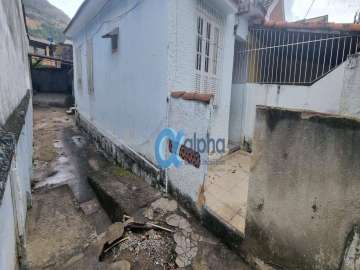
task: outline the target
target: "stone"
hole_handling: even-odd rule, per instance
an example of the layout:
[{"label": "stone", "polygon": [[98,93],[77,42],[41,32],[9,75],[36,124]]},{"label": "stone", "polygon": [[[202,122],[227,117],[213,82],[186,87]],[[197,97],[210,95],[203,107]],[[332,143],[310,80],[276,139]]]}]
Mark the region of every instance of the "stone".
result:
[{"label": "stone", "polygon": [[154,210],[161,210],[165,212],[173,212],[177,210],[178,206],[177,202],[174,200],[169,200],[165,198],[160,198],[151,204],[151,206],[153,209]]},{"label": "stone", "polygon": [[108,268],[110,270],[129,270],[131,269],[131,265],[128,261],[124,260],[122,260],[111,264]]},{"label": "stone", "polygon": [[166,223],[171,226],[176,227],[187,232],[187,233],[191,233],[192,231],[192,229],[190,223],[184,218],[176,214],[173,214],[166,218]]},{"label": "stone", "polygon": [[105,234],[105,243],[111,244],[111,243],[120,238],[121,238],[124,232],[124,227],[123,223],[118,222],[111,225],[108,229]]},{"label": "stone", "polygon": [[152,220],[153,220],[154,216],[154,212],[152,208],[148,208],[144,210],[144,215],[147,219]]}]

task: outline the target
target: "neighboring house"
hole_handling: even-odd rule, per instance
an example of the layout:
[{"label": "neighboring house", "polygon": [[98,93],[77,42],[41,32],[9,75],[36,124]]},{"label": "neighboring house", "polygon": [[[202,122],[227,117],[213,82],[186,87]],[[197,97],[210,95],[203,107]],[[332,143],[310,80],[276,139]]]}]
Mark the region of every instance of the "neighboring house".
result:
[{"label": "neighboring house", "polygon": [[56,44],[56,46],[54,56],[63,60],[66,61],[72,62],[73,60],[73,51],[72,42],[67,40],[66,41]]},{"label": "neighboring house", "polygon": [[33,66],[37,66],[41,63],[42,66],[51,67],[60,67],[58,62],[55,61],[50,58],[53,58],[56,50],[56,47],[54,43],[44,39],[34,37],[29,35],[29,52],[31,55],[31,62]]},{"label": "neighboring house", "polygon": [[38,38],[31,36],[29,36],[30,53],[31,53],[43,56],[54,56],[55,47],[53,43],[49,41],[44,39]]},{"label": "neighboring house", "polygon": [[0,4],[0,30],[1,34],[0,45],[0,57],[1,61],[0,68],[0,269],[12,270],[19,269],[19,265],[24,256],[27,208],[31,205],[31,191],[30,180],[32,168],[32,104],[30,91],[31,87],[28,53],[29,49],[21,0],[2,0]]}]

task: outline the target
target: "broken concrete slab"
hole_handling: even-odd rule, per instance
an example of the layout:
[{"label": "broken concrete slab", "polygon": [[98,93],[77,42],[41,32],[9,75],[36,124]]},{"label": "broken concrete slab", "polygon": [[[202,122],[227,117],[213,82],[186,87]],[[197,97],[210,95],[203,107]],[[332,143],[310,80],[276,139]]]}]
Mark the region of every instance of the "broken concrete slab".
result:
[{"label": "broken concrete slab", "polygon": [[184,218],[179,215],[175,214],[173,214],[166,218],[166,223],[171,226],[179,228],[179,229],[183,230],[188,233],[191,233],[192,231],[190,223]]},{"label": "broken concrete slab", "polygon": [[177,210],[178,206],[177,202],[174,200],[169,200],[165,198],[161,198],[151,204],[151,208],[152,208],[155,210],[159,210],[166,213],[167,212],[173,212]]},{"label": "broken concrete slab", "polygon": [[114,170],[105,169],[100,172],[96,172],[87,179],[97,195],[102,206],[108,214],[113,222],[122,221],[122,219],[124,214],[134,216],[141,209],[147,206],[161,197],[160,193],[158,192],[148,184],[140,178],[133,175],[120,176],[115,173]]},{"label": "broken concrete slab", "polygon": [[175,251],[177,255],[176,262],[177,265],[182,268],[191,265],[192,261],[193,257],[194,259],[197,254],[198,250],[197,244],[198,246],[198,242],[194,240],[188,235],[187,236],[182,233],[183,232],[179,232],[175,234],[174,235],[174,239],[177,245]]},{"label": "broken concrete slab", "polygon": [[82,211],[83,211],[85,215],[91,215],[95,213],[99,210],[100,206],[98,201],[97,199],[93,199],[93,200],[88,201],[80,204],[80,207]]}]

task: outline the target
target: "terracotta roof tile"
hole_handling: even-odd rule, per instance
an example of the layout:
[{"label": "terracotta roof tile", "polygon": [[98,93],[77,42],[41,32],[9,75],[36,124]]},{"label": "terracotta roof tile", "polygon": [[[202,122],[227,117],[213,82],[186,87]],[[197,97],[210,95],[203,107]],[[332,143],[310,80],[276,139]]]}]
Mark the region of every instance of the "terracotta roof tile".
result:
[{"label": "terracotta roof tile", "polygon": [[203,94],[195,92],[176,91],[174,91],[171,93],[171,97],[176,98],[181,98],[185,100],[197,101],[209,104],[212,98],[213,98],[213,94]]},{"label": "terracotta roof tile", "polygon": [[263,24],[266,27],[273,28],[286,29],[290,28],[295,29],[301,29],[322,30],[342,31],[353,32],[360,32],[360,24],[344,23],[338,23],[316,22],[286,22],[272,21],[268,21]]}]

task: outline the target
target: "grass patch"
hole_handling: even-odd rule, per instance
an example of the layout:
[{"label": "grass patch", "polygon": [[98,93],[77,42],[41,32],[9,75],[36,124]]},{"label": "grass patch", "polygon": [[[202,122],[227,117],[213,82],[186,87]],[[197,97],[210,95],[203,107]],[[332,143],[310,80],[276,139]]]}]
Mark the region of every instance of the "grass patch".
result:
[{"label": "grass patch", "polygon": [[127,176],[131,176],[132,174],[131,172],[119,166],[114,166],[112,169],[113,174],[119,177]]}]

